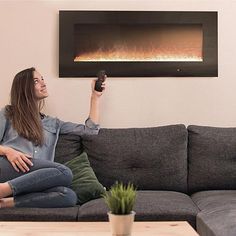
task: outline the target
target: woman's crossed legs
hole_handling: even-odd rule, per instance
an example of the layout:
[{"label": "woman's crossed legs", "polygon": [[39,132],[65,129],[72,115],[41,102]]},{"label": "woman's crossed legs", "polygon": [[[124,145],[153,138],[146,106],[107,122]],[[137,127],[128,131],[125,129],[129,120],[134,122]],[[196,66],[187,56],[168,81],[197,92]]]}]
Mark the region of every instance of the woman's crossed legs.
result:
[{"label": "woman's crossed legs", "polygon": [[16,172],[12,166],[6,158],[0,156],[0,207],[67,207],[76,205],[77,199],[76,194],[68,187],[71,184],[73,176],[71,170],[65,166],[61,164],[44,160],[36,159],[31,160],[34,165],[30,167],[30,171],[26,173],[20,172]]}]

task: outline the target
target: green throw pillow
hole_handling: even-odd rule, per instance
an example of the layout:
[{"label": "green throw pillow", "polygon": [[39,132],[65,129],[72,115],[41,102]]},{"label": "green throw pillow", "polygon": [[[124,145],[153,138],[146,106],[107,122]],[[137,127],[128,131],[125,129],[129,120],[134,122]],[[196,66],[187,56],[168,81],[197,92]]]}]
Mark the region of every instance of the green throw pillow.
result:
[{"label": "green throw pillow", "polygon": [[102,185],[98,180],[93,170],[90,165],[87,154],[88,153],[84,152],[83,153],[69,161],[63,164],[70,168],[73,174],[73,179],[72,183],[70,187],[74,190],[77,195],[79,204],[82,204],[92,199],[95,199],[101,197],[101,193],[102,195],[105,191],[105,189]]}]

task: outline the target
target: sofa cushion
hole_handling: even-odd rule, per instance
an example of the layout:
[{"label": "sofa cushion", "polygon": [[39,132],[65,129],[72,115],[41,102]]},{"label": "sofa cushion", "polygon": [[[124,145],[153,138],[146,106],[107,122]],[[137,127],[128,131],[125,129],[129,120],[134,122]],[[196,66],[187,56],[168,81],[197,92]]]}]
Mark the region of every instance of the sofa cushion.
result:
[{"label": "sofa cushion", "polygon": [[191,197],[193,201],[197,206],[200,210],[209,211],[210,211],[221,206],[226,206],[232,209],[236,209],[236,190],[213,190],[209,191],[203,191],[192,194]]},{"label": "sofa cushion", "polygon": [[215,208],[210,211],[204,211],[200,212],[197,216],[196,223],[197,232],[201,235],[212,236],[235,236],[236,234],[236,226],[235,222],[236,214],[236,209],[231,209],[220,206],[217,208]]},{"label": "sofa cushion", "polygon": [[[135,213],[136,211],[135,220],[138,221],[188,221],[194,228],[197,212],[198,214],[198,209],[192,201],[190,197],[184,193],[180,193],[171,191],[138,191],[134,209]],[[108,219],[107,215],[108,209],[105,204],[103,199],[97,199],[86,203],[79,208],[78,221],[107,221]]]},{"label": "sofa cushion", "polygon": [[205,190],[230,189],[236,189],[236,128],[222,128],[202,126],[194,126],[192,125],[188,127],[188,135],[189,139],[188,143],[189,173],[188,179],[189,191],[193,193],[194,192]]},{"label": "sofa cushion", "polygon": [[196,226],[197,230],[200,235],[219,236],[225,235],[230,236],[236,236],[236,226],[235,222],[236,214],[236,190],[215,190],[217,191],[211,190],[213,191],[204,191],[193,194],[191,197],[193,201],[198,207],[201,211],[197,216]]},{"label": "sofa cushion", "polygon": [[78,200],[78,204],[82,204],[92,199],[95,199],[101,197],[101,194],[105,193],[104,187],[100,184],[95,175],[93,170],[90,165],[87,155],[84,151],[82,154],[65,163],[64,164],[71,169],[71,170],[73,174],[73,178],[72,183],[70,187],[74,190],[77,195]]},{"label": "sofa cushion", "polygon": [[0,209],[0,221],[77,221],[78,207],[69,207],[67,208],[4,208]]},{"label": "sofa cushion", "polygon": [[81,138],[79,135],[71,134],[60,134],[58,139],[55,151],[55,159],[54,157],[55,162],[62,163],[62,164],[68,161],[81,154],[83,150],[81,142]]},{"label": "sofa cushion", "polygon": [[147,190],[168,190],[186,192],[187,188],[187,131],[184,125],[172,125],[167,126],[148,128],[107,129],[101,129],[97,136],[84,136],[82,141],[84,148],[88,155],[91,165],[95,172],[98,179],[105,187],[109,187],[117,181],[125,183],[132,182],[138,189]]}]

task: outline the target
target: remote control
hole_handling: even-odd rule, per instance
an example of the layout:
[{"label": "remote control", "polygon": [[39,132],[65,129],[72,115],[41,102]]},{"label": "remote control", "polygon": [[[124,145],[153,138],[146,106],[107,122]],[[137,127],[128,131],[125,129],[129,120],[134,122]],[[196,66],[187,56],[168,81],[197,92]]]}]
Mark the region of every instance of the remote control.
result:
[{"label": "remote control", "polygon": [[102,92],[103,89],[101,85],[102,85],[102,84],[106,79],[107,76],[105,70],[102,70],[98,72],[97,77],[98,77],[95,83],[95,90],[99,92]]}]

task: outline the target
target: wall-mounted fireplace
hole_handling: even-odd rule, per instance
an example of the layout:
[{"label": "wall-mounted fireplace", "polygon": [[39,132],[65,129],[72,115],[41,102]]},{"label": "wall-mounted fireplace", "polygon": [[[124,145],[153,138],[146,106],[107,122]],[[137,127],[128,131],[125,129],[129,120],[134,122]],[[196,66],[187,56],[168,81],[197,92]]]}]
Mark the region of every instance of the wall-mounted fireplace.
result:
[{"label": "wall-mounted fireplace", "polygon": [[109,76],[119,77],[158,76],[205,76],[214,77],[218,76],[217,37],[217,12],[168,12],[118,11],[60,11],[59,18],[60,18],[59,65],[59,77],[94,77],[98,71],[102,69],[106,70]]}]

